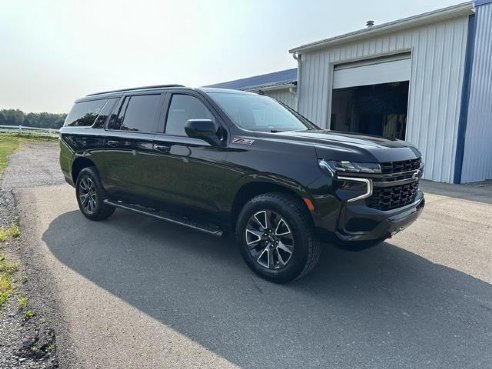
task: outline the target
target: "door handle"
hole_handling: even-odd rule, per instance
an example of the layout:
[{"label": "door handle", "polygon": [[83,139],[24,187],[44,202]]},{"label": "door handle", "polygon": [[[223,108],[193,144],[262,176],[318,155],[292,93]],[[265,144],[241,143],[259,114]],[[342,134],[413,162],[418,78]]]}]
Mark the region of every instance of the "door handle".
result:
[{"label": "door handle", "polygon": [[116,147],[118,145],[118,141],[113,140],[109,140],[106,142],[107,146],[114,147]]},{"label": "door handle", "polygon": [[156,150],[164,153],[168,153],[170,151],[170,147],[166,145],[164,145],[154,144],[154,150]]}]

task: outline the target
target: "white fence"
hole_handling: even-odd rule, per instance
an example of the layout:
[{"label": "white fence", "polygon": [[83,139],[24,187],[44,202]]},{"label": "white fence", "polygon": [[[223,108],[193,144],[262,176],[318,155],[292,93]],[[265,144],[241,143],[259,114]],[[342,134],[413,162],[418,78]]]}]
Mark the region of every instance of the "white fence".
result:
[{"label": "white fence", "polygon": [[31,134],[51,136],[58,136],[59,132],[59,130],[58,129],[46,128],[42,128],[23,126],[0,125],[0,132],[9,132],[21,134]]}]

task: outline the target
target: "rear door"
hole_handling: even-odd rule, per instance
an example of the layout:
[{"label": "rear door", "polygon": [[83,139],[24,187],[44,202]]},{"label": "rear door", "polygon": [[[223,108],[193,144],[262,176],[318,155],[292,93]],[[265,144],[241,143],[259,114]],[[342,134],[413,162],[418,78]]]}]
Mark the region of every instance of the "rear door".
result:
[{"label": "rear door", "polygon": [[152,169],[149,165],[148,157],[154,155],[153,141],[157,128],[162,109],[163,97],[161,93],[148,93],[128,94],[122,98],[118,108],[114,111],[107,124],[106,130],[104,162],[102,166],[103,182],[106,189],[112,196],[139,203],[144,201],[147,197],[147,191],[148,183]]},{"label": "rear door", "polygon": [[212,145],[200,139],[188,137],[185,132],[185,125],[188,119],[211,119],[216,123],[217,127],[222,126],[220,119],[208,102],[197,93],[189,92],[170,93],[166,100],[167,110],[163,117],[163,131],[155,136],[155,151],[156,155],[152,183],[155,193],[159,193],[162,201],[188,211],[193,211],[193,215],[208,213],[216,214],[219,209],[219,199],[229,176],[225,165],[226,147]]}]

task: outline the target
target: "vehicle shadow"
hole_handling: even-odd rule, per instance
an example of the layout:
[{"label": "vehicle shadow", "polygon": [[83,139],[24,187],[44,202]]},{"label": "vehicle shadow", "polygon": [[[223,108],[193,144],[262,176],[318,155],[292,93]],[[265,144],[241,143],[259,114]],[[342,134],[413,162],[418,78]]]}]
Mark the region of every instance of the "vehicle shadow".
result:
[{"label": "vehicle shadow", "polygon": [[219,239],[180,227],[118,210],[108,221],[95,223],[87,220],[76,210],[61,215],[54,220],[43,235],[43,240],[58,260],[84,277],[147,314],[242,368],[374,368],[433,367],[460,368],[487,366],[492,362],[492,286],[458,271],[432,263],[421,257],[388,243],[360,252],[345,251],[327,246],[324,250],[319,266],[307,277],[286,285],[275,285],[256,277],[244,264],[231,237]]}]

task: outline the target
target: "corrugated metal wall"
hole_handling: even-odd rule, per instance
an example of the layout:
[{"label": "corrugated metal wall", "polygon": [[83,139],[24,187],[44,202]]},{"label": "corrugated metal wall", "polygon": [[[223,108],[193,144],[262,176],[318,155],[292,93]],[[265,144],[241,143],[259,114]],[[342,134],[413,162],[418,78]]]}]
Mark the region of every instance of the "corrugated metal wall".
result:
[{"label": "corrugated metal wall", "polygon": [[488,179],[492,179],[492,66],[491,62],[492,54],[492,4],[482,5],[476,8],[476,29],[474,53],[473,67],[471,76],[470,97],[468,111],[468,117],[465,142],[462,175],[461,182],[467,182],[478,181]]},{"label": "corrugated metal wall", "polygon": [[408,118],[406,140],[417,146],[423,154],[426,165],[424,178],[444,182],[452,182],[453,178],[460,105],[467,36],[468,17],[462,17],[438,23],[398,32],[319,51],[303,53],[300,68],[301,79],[298,83],[299,104],[298,111],[322,127],[328,127],[330,110],[333,72],[334,64],[378,56],[410,51],[412,60],[412,74],[409,90]]},{"label": "corrugated metal wall", "polygon": [[285,104],[295,110],[297,110],[296,107],[296,93],[294,92],[290,92],[289,89],[278,89],[280,90],[275,90],[265,91],[264,94],[275,99]]}]

